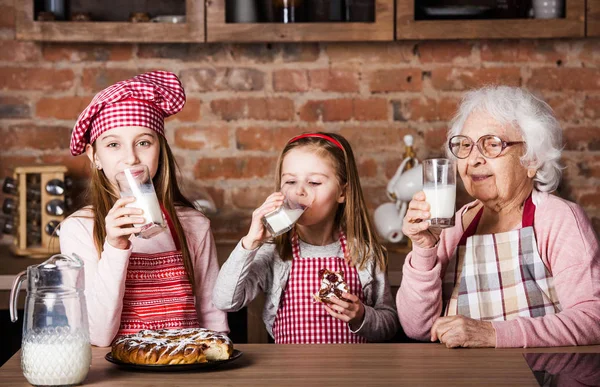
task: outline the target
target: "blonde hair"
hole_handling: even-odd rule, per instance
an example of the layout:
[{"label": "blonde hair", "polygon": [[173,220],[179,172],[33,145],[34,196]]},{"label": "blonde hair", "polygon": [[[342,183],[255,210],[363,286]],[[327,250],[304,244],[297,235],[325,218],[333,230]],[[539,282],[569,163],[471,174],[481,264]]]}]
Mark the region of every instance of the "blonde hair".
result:
[{"label": "blonde hair", "polygon": [[[165,138],[159,134],[158,138],[160,148],[159,167],[153,181],[159,201],[172,221],[175,230],[173,230],[178,240],[183,257],[183,261],[186,273],[193,290],[194,288],[194,274],[192,261],[184,231],[176,212],[176,206],[194,208],[193,204],[181,193],[177,180],[177,173],[178,167],[171,150]],[[91,181],[86,192],[86,201],[92,208],[94,226],[93,230],[94,244],[98,252],[98,257],[100,258],[106,236],[105,218],[117,199],[111,189],[111,183],[102,171],[92,167]]]},{"label": "blonde hair", "polygon": [[[305,148],[313,150],[316,155],[330,160],[336,172],[336,178],[340,187],[346,191],[346,198],[344,203],[339,204],[334,221],[334,229],[340,229],[345,232],[347,239],[347,258],[348,263],[359,268],[364,269],[371,256],[382,271],[386,271],[387,259],[385,248],[378,243],[367,210],[363,195],[355,159],[350,145],[344,137],[338,134],[332,133],[319,132],[319,134],[331,137],[340,143],[343,149],[328,140],[317,137],[305,137],[286,145],[278,159],[276,175],[275,190],[279,191],[281,187],[281,175],[283,159],[292,149]],[[275,238],[276,248],[283,260],[292,259],[291,237],[293,230]]]}]

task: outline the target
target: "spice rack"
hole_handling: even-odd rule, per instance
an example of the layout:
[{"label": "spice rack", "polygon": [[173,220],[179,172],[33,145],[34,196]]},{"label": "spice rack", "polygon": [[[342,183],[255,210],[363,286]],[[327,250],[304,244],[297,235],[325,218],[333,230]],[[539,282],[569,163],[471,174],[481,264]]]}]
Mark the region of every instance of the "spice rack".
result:
[{"label": "spice rack", "polygon": [[43,258],[60,251],[58,240],[58,226],[65,217],[67,208],[65,192],[66,181],[65,176],[67,168],[61,165],[55,166],[40,166],[18,167],[14,169],[13,179],[16,184],[16,192],[13,192],[17,202],[16,211],[14,215],[14,237],[12,251],[15,255],[36,258]]}]

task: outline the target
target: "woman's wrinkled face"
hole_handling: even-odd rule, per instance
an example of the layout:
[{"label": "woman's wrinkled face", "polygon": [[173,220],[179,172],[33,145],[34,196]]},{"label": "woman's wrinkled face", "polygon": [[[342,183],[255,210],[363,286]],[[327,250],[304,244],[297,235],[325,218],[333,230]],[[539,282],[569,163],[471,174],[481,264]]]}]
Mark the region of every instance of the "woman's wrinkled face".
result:
[{"label": "woman's wrinkled face", "polygon": [[[467,191],[471,196],[485,203],[491,203],[500,204],[508,202],[519,192],[524,189],[529,189],[533,187],[533,181],[528,175],[527,168],[522,165],[520,158],[523,155],[525,144],[518,144],[505,148],[499,156],[490,159],[483,156],[476,145],[474,145],[470,155],[464,159],[457,159],[457,169]],[[499,123],[488,114],[484,112],[475,111],[469,115],[460,134],[469,137],[475,143],[483,135],[494,135],[507,142],[516,141],[523,141],[520,131],[511,125]]]}]

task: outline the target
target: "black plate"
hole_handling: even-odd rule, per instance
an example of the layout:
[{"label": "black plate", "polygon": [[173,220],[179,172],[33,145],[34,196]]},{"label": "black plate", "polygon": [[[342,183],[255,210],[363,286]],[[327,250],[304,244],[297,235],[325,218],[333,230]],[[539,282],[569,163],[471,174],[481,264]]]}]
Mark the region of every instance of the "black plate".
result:
[{"label": "black plate", "polygon": [[147,371],[168,372],[202,370],[206,370],[214,368],[233,361],[241,357],[243,352],[234,349],[232,356],[226,360],[212,361],[204,363],[170,365],[146,365],[125,363],[114,359],[111,352],[107,353],[105,357],[107,361],[117,365],[122,368],[126,369]]}]

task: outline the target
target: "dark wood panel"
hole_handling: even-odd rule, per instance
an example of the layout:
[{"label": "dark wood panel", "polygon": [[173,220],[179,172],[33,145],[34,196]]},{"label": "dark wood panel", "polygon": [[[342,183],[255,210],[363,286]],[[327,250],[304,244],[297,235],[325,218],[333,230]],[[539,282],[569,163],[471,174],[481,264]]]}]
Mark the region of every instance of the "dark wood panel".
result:
[{"label": "dark wood panel", "polygon": [[566,0],[566,17],[561,19],[504,19],[482,20],[414,20],[415,0],[397,0],[397,19],[396,36],[397,40],[408,39],[471,39],[494,38],[542,38],[565,37],[583,37],[585,33],[585,0]]},{"label": "dark wood panel", "polygon": [[587,0],[587,5],[586,36],[600,36],[600,1],[596,0]]},{"label": "dark wood panel", "polygon": [[[204,42],[204,4],[197,0],[185,0],[186,22],[181,24],[113,22],[39,22],[34,20],[34,13],[33,0],[22,0],[16,10],[16,35],[18,39],[25,40],[50,41],[99,42]],[[167,8],[156,8],[157,12],[168,12]]]},{"label": "dark wood panel", "polygon": [[[105,0],[101,1],[91,0],[67,0],[68,12],[67,19],[69,19],[69,15],[73,13],[89,13],[94,21],[128,21],[130,14],[134,12],[143,12],[147,13],[152,17],[159,15],[185,15],[186,11],[186,7],[185,0],[171,0],[167,1],[161,0]],[[43,3],[35,1],[35,16],[38,11],[46,10]]]},{"label": "dark wood panel", "polygon": [[225,23],[225,0],[207,0],[206,4],[207,24],[207,41],[212,42],[271,42],[326,41],[392,41],[394,37],[394,0],[376,0],[376,21],[372,23],[291,23],[287,24],[279,23]]}]

